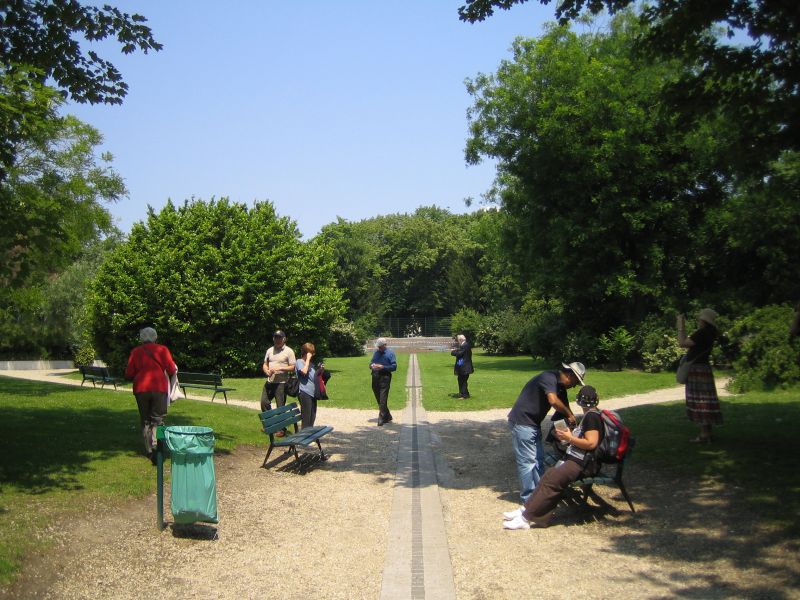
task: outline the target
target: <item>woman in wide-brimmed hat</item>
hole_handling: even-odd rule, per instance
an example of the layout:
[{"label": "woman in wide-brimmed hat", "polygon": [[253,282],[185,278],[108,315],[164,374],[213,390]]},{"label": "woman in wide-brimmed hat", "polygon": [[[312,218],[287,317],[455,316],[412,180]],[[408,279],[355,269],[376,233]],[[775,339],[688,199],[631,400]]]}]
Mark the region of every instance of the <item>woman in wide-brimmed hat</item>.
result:
[{"label": "woman in wide-brimmed hat", "polygon": [[686,333],[685,318],[682,314],[677,317],[678,339],[679,345],[687,350],[686,360],[690,365],[685,387],[687,415],[691,421],[699,425],[700,431],[694,442],[708,443],[712,442],[712,427],[723,423],[721,410],[709,357],[718,334],[716,323],[717,313],[709,308],[704,308],[697,314],[698,329],[688,337]]}]

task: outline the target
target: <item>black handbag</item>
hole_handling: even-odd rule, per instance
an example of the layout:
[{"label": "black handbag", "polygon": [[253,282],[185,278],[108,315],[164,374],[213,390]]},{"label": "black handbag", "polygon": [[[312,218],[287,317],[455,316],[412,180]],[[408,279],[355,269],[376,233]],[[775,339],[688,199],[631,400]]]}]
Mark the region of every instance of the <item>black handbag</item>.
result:
[{"label": "black handbag", "polygon": [[299,393],[299,379],[295,376],[290,376],[286,383],[286,394],[293,397],[297,397]]}]

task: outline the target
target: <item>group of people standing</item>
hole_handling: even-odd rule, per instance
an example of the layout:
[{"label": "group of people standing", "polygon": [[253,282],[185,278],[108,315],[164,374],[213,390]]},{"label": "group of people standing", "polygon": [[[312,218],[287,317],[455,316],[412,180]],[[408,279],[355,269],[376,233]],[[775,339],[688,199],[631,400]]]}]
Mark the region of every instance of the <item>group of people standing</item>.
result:
[{"label": "group of people standing", "polygon": [[[140,332],[140,344],[132,350],[128,360],[125,377],[133,382],[133,392],[137,403],[146,456],[155,464],[156,428],[163,424],[169,405],[171,379],[175,380],[178,370],[168,347],[157,343],[157,331],[151,327],[145,327]],[[273,399],[278,407],[286,405],[287,385],[291,377],[296,376],[298,380],[298,399],[301,411],[301,424],[303,428],[313,426],[316,419],[317,402],[319,398],[318,371],[325,367],[312,361],[317,351],[313,343],[304,343],[300,350],[300,358],[296,358],[294,351],[286,344],[286,334],[280,329],[273,334],[273,345],[266,351],[262,367],[266,380],[262,391],[260,403],[262,411],[270,410]],[[286,432],[278,432],[276,436],[283,437]]]},{"label": "group of people standing", "polygon": [[[304,343],[300,350],[300,358],[296,358],[294,351],[286,343],[286,334],[280,329],[273,334],[273,345],[266,351],[262,366],[263,371],[267,378],[262,391],[260,402],[262,412],[270,410],[273,398],[278,408],[286,405],[287,386],[291,377],[296,376],[299,384],[297,396],[301,412],[301,428],[313,426],[316,420],[318,401],[320,397],[320,387],[318,381],[318,370],[323,369],[323,365],[312,362],[316,352],[315,344],[308,342]],[[285,431],[278,431],[275,437],[284,437]]]}]

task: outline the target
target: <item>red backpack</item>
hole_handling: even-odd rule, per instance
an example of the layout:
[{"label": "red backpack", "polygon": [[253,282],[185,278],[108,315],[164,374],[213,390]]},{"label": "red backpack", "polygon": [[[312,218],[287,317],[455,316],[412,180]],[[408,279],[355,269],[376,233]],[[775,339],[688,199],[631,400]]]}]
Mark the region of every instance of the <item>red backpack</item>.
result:
[{"label": "red backpack", "polygon": [[624,425],[622,419],[616,411],[604,410],[599,411],[604,425],[604,435],[602,440],[595,451],[595,456],[599,462],[608,463],[619,463],[626,455],[630,446],[630,431],[628,427]]}]

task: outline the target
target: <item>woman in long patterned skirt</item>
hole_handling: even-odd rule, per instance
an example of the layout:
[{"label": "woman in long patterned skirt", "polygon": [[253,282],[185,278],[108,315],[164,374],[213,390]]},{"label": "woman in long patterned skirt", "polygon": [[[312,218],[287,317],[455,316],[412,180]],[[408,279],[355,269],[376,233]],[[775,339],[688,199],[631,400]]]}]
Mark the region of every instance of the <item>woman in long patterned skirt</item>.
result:
[{"label": "woman in long patterned skirt", "polygon": [[712,440],[712,426],[722,424],[723,420],[712,369],[710,365],[709,358],[718,333],[715,323],[718,314],[710,308],[704,308],[697,315],[698,329],[690,336],[686,336],[685,316],[679,315],[677,319],[678,337],[679,345],[688,350],[686,360],[691,363],[685,389],[685,393],[688,418],[699,425],[700,429],[699,435],[690,441],[709,444]]}]

